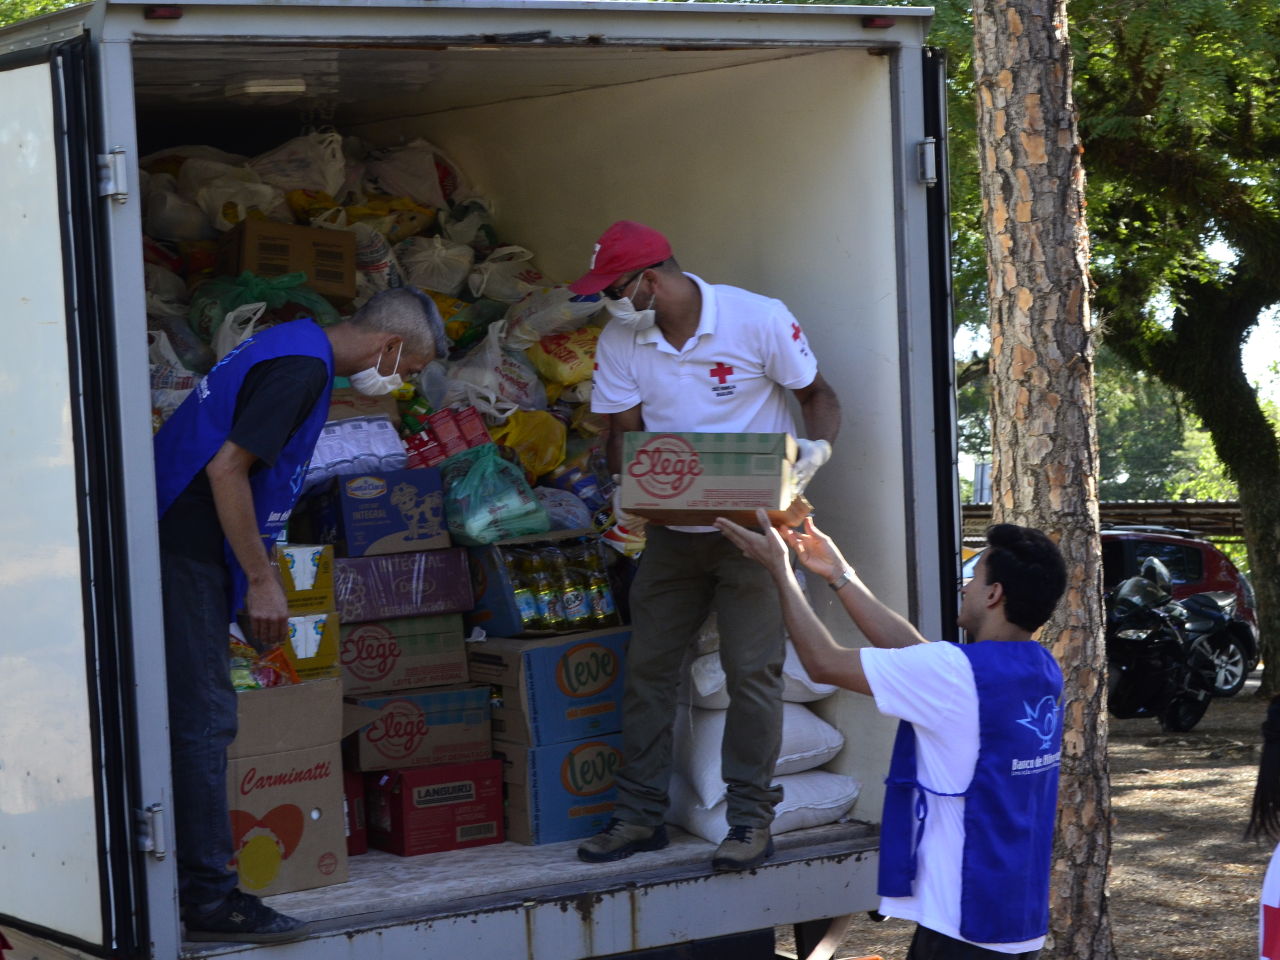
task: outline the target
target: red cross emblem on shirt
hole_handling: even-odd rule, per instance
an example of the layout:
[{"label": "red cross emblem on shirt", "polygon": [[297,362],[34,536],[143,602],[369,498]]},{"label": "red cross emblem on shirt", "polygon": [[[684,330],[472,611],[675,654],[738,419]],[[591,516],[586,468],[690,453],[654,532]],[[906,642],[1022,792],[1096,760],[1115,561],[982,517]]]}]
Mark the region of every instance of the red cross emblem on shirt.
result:
[{"label": "red cross emblem on shirt", "polygon": [[802,334],[802,330],[799,324],[792,322],[792,338],[794,341],[798,341]]},{"label": "red cross emblem on shirt", "polygon": [[723,363],[724,362],[720,362],[709,371],[709,376],[717,378],[721,386],[725,383],[728,377],[734,373],[734,368]]},{"label": "red cross emblem on shirt", "polygon": [[1262,918],[1263,924],[1261,950],[1261,956],[1270,960],[1280,960],[1280,908],[1263,904],[1262,909]]}]

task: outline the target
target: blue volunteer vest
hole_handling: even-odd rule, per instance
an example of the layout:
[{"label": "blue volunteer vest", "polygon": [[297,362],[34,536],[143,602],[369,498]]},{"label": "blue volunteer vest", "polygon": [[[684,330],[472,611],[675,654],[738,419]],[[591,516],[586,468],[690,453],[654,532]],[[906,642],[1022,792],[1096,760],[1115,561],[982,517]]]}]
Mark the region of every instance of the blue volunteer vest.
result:
[{"label": "blue volunteer vest", "polygon": [[[287,441],[273,466],[265,466],[251,475],[250,482],[259,530],[266,550],[285,525],[298,497],[317,440],[327,416],[333,369],[332,348],[324,331],[310,319],[299,319],[264,330],[241,342],[217,363],[158,431],[154,440],[159,516],[163,515],[225,442],[231,432],[238,393],[248,372],[255,364],[285,356],[311,356],[325,362],[329,383],[304,422]],[[231,612],[239,610],[248,585],[244,573],[229,546],[223,547],[232,577]]]},{"label": "blue volunteer vest", "polygon": [[917,781],[915,728],[900,721],[887,780],[881,833],[878,893],[885,897],[910,897],[916,872],[917,852],[927,814],[927,794],[965,798],[960,936],[975,943],[1014,943],[1042,936],[1048,929],[1049,877],[1056,812],[1061,737],[1060,706],[1063,675],[1050,653],[1034,641],[988,641],[960,647],[973,668],[979,704],[979,752],[973,780],[962,794],[942,794]]}]

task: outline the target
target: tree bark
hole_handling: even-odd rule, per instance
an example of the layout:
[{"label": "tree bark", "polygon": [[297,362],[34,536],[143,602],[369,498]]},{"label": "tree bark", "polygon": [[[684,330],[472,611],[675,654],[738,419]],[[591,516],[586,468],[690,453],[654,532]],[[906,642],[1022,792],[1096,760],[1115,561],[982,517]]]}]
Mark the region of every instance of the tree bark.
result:
[{"label": "tree bark", "polygon": [[1041,636],[1064,668],[1063,741],[1059,819],[1053,861],[1050,932],[1044,956],[1082,960],[1114,959],[1106,886],[1111,839],[1104,643],[1097,494],[1098,473],[1093,390],[1093,332],[1088,297],[1088,242],[1084,213],[1084,177],[1074,104],[1065,0],[974,0],[979,152],[988,265],[992,342],[993,519],[1041,528],[1058,542],[1068,565],[1067,594]]}]

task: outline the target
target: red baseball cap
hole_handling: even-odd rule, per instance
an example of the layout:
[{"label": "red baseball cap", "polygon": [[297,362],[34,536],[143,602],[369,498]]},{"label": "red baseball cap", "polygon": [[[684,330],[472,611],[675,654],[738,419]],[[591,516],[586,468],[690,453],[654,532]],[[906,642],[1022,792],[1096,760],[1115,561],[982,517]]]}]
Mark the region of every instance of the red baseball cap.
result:
[{"label": "red baseball cap", "polygon": [[576,295],[597,294],[627,272],[651,267],[672,257],[671,245],[660,232],[637,222],[624,220],[616,222],[603,233],[596,244],[588,272],[568,287]]}]

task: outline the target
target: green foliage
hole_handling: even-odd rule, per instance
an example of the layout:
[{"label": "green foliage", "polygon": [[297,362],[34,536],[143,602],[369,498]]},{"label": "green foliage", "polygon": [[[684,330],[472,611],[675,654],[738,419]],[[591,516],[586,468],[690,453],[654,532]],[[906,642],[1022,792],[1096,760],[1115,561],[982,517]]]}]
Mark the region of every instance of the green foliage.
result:
[{"label": "green foliage", "polygon": [[0,0],[0,27],[8,25],[43,14],[53,12],[76,4],[80,0]]}]

